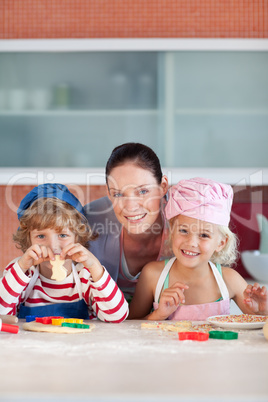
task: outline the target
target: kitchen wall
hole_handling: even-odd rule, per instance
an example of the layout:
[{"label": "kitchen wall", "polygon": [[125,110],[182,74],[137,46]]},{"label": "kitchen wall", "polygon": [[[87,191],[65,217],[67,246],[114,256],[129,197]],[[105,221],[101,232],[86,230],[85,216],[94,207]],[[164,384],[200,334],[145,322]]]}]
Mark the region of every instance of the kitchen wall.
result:
[{"label": "kitchen wall", "polygon": [[[19,0],[1,0],[0,5],[0,39],[11,39],[102,38],[226,38],[257,39],[268,38],[268,2],[264,0],[117,0],[55,0],[51,1]],[[262,187],[260,193],[264,196],[257,202],[252,203],[252,189],[248,189],[244,195],[238,194],[235,199],[232,222],[239,235],[243,240],[243,249],[251,249],[258,248],[259,236],[257,229],[255,217],[256,212],[268,213],[268,204],[267,187]],[[12,233],[16,230],[18,224],[15,212],[7,198],[10,193],[8,186],[2,185],[0,189],[0,225],[0,271],[11,258],[19,254],[11,240]],[[19,202],[31,188],[30,186],[12,186],[12,203],[17,207]],[[85,202],[95,199],[104,194],[106,190],[101,186],[95,186],[90,193],[90,199],[86,199],[87,189],[81,185]],[[239,261],[238,268],[242,274],[247,275],[244,269]]]},{"label": "kitchen wall", "polygon": [[0,0],[0,38],[4,39],[39,38],[268,38],[268,2],[264,0],[131,0],[57,0],[50,1],[41,0]]}]

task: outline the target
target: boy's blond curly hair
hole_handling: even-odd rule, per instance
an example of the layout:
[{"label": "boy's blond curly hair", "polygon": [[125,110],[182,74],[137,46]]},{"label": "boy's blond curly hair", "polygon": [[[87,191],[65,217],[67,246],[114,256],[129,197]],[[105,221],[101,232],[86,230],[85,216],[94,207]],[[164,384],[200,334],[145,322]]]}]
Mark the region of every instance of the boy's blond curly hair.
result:
[{"label": "boy's blond curly hair", "polygon": [[75,241],[88,248],[90,240],[94,240],[96,236],[92,234],[92,231],[85,216],[83,215],[72,206],[64,201],[56,198],[39,198],[26,210],[20,220],[20,225],[13,237],[14,242],[16,243],[18,248],[24,252],[31,246],[30,233],[33,229],[41,230],[51,228],[60,233],[62,229],[67,227],[69,230],[75,234]]}]

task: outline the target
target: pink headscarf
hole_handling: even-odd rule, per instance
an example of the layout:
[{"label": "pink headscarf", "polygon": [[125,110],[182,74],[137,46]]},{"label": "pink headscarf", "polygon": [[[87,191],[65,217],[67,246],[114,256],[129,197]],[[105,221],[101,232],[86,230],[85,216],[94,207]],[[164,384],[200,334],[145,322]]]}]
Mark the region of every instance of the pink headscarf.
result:
[{"label": "pink headscarf", "polygon": [[176,216],[181,214],[189,217],[208,222],[224,226],[228,226],[230,219],[230,215],[233,197],[233,191],[230,185],[220,183],[209,179],[201,178],[194,178],[192,179],[179,181],[176,185],[172,186],[169,191],[169,199],[165,209],[165,213],[168,220]]}]

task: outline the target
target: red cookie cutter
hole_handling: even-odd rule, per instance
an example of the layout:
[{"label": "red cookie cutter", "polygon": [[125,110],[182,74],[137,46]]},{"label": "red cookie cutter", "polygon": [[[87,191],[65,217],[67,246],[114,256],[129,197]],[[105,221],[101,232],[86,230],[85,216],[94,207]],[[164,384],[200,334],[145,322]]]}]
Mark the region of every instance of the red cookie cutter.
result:
[{"label": "red cookie cutter", "polygon": [[200,332],[179,332],[178,334],[179,340],[189,340],[202,341],[206,341],[209,339],[209,335],[208,333]]},{"label": "red cookie cutter", "polygon": [[48,325],[51,324],[52,324],[52,319],[62,319],[65,317],[57,317],[51,316],[49,317],[36,317],[35,320],[37,322]]}]

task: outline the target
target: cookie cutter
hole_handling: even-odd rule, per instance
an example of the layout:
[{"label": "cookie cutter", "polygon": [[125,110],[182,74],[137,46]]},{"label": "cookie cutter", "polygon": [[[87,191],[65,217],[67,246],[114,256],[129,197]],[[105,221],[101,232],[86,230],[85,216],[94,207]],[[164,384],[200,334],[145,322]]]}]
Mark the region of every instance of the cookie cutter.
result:
[{"label": "cookie cutter", "polygon": [[52,320],[57,319],[64,319],[64,317],[59,317],[50,316],[46,317],[36,317],[35,320],[37,322],[48,325],[51,324],[52,324]]},{"label": "cookie cutter", "polygon": [[60,325],[63,327],[78,328],[85,329],[89,329],[90,327],[90,325],[86,324],[72,323],[68,322],[64,322]]},{"label": "cookie cutter", "polygon": [[229,331],[209,331],[209,338],[216,339],[220,339],[229,340],[238,339],[238,334],[237,332]]},{"label": "cookie cutter", "polygon": [[200,332],[179,332],[178,335],[179,340],[188,340],[203,341],[207,341],[209,337],[209,335],[208,333]]},{"label": "cookie cutter", "polygon": [[36,318],[39,316],[31,315],[27,315],[29,316],[25,316],[26,322],[29,322],[36,321]]},{"label": "cookie cutter", "polygon": [[81,324],[83,324],[83,319],[70,318],[56,317],[52,317],[52,325],[61,326],[63,322],[64,323]]}]

